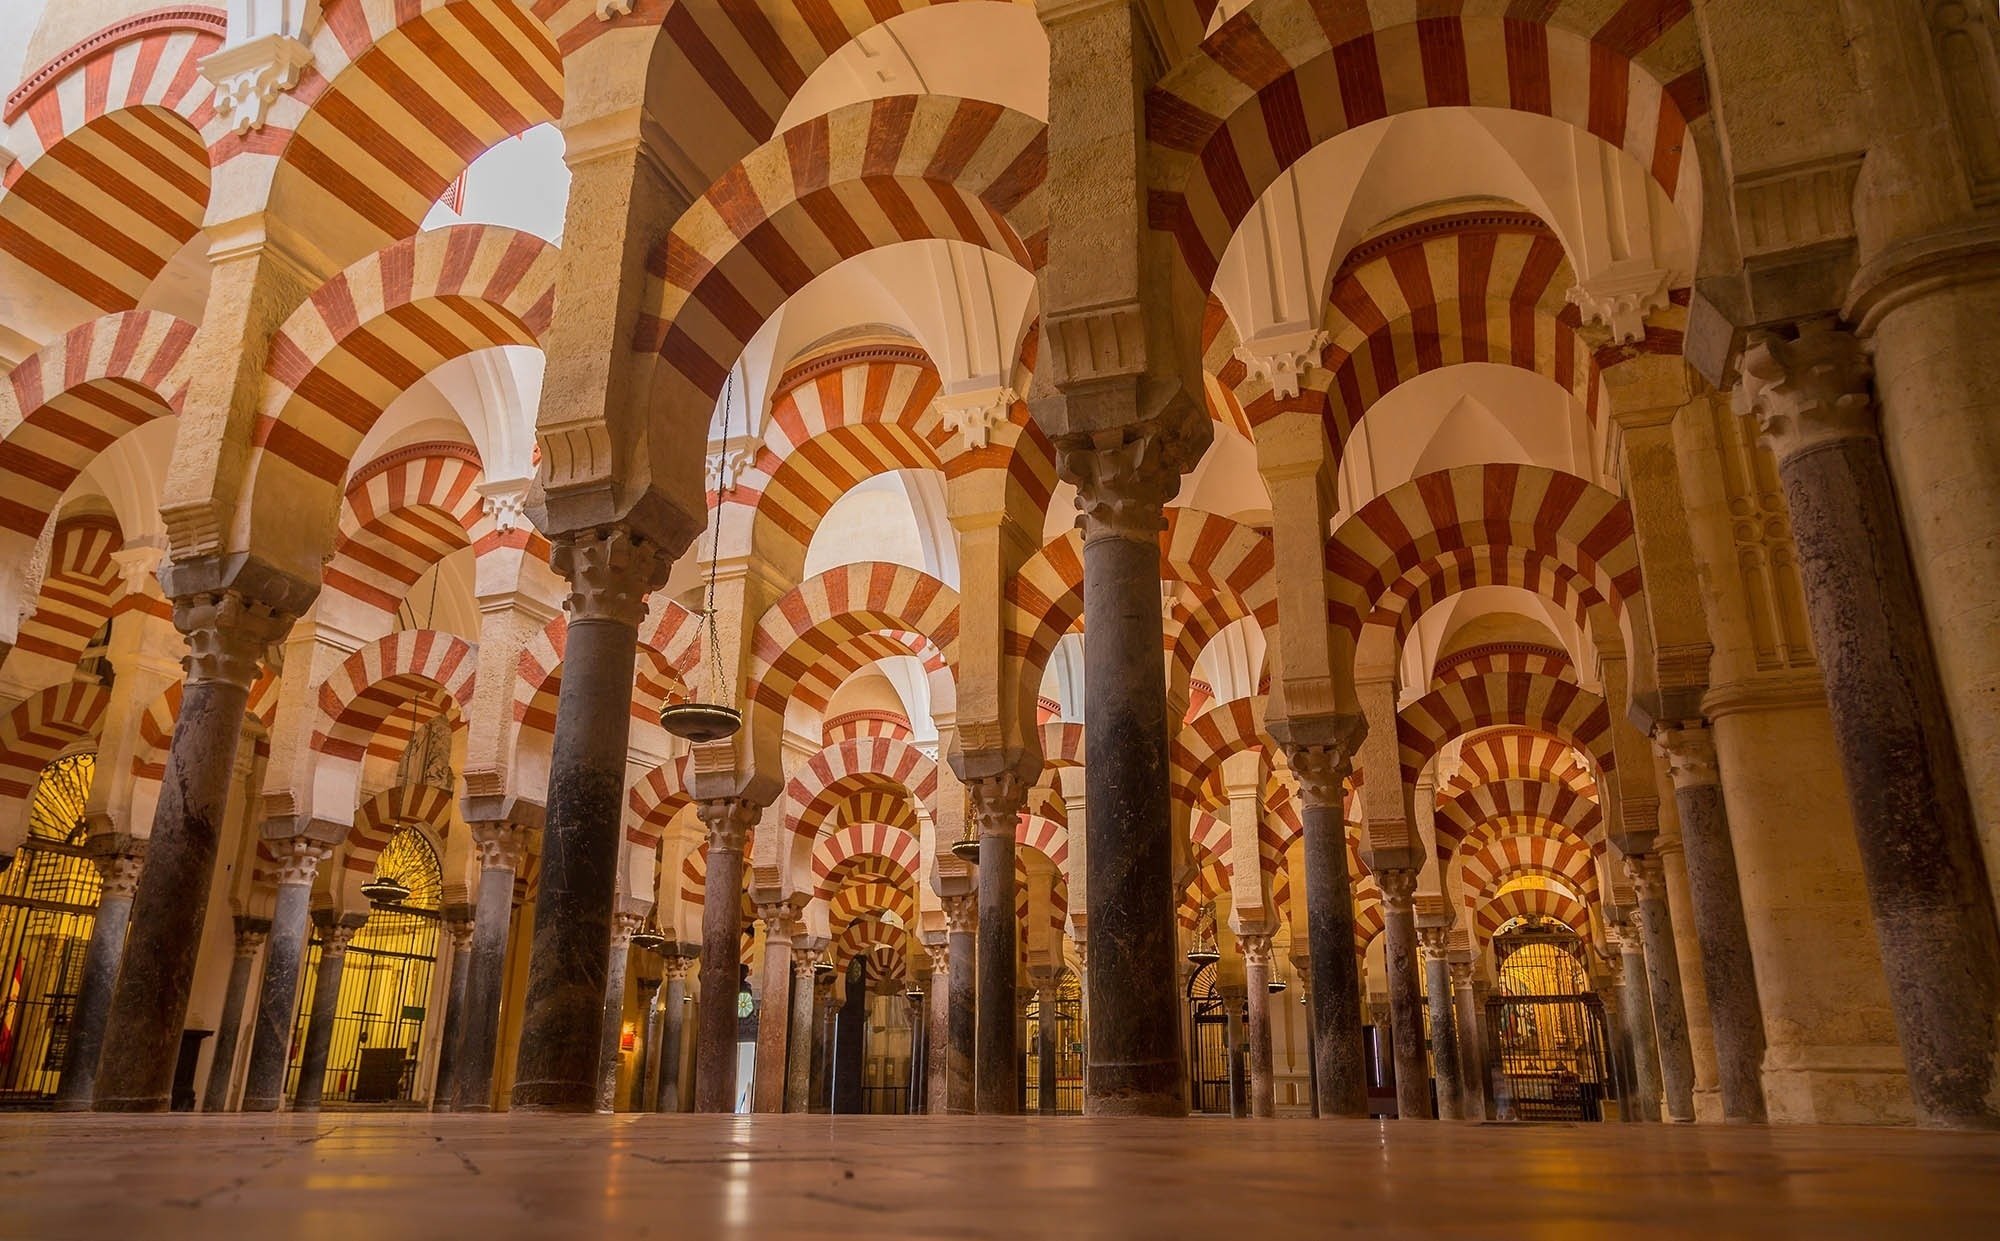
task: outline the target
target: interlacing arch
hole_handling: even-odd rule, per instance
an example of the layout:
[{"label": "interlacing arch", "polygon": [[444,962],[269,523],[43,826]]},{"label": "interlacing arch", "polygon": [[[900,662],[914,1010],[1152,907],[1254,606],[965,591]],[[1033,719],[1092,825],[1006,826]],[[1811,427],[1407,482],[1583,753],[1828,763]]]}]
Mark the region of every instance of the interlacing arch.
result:
[{"label": "interlacing arch", "polygon": [[1428,107],[1489,107],[1550,116],[1597,136],[1635,158],[1677,203],[1697,189],[1700,163],[1685,150],[1688,123],[1708,109],[1692,21],[1664,22],[1652,5],[1619,7],[1606,21],[1600,0],[1559,0],[1537,7],[1542,20],[1445,15],[1408,22],[1409,5],[1392,0],[1323,7],[1301,0],[1252,0],[1147,93],[1144,127],[1152,148],[1149,212],[1154,228],[1169,232],[1197,286],[1207,291],[1230,239],[1267,188],[1319,144],[1378,119]]},{"label": "interlacing arch", "polygon": [[432,838],[440,840],[447,836],[452,820],[452,791],[427,784],[396,784],[363,802],[354,812],[354,822],[346,840],[343,867],[350,872],[362,875],[373,874],[379,857],[397,831],[406,826],[417,824],[425,827]]},{"label": "interlacing arch", "polygon": [[1503,727],[1483,730],[1465,739],[1458,753],[1459,769],[1438,786],[1440,803],[1478,785],[1516,779],[1558,783],[1580,796],[1595,801],[1598,784],[1585,756],[1566,741],[1529,728]]},{"label": "interlacing arch", "polygon": [[110,616],[122,590],[117,564],[111,555],[123,546],[122,532],[114,519],[98,513],[61,518],[53,533],[47,567],[33,611],[21,621],[13,649],[50,659],[65,668],[76,663]]},{"label": "interlacing arch", "polygon": [[760,327],[795,293],[842,261],[881,246],[924,239],[959,240],[1010,258],[1031,271],[1040,268],[1047,224],[1040,189],[1046,162],[1046,131],[1040,122],[994,104],[939,95],[897,96],[848,105],[788,130],[745,156],[679,218],[668,237],[649,258],[646,306],[633,348],[663,359],[661,400],[707,409],[721,391],[728,370]]},{"label": "interlacing arch", "polygon": [[153,311],[131,311],[89,320],[15,366],[0,382],[0,471],[10,481],[0,497],[0,531],[27,540],[22,551],[38,539],[65,491],[87,465],[129,432],[156,419],[176,415],[188,381],[182,365],[195,326],[172,315]]},{"label": "interlacing arch", "polygon": [[501,536],[486,513],[477,487],[485,476],[476,450],[467,445],[442,442],[413,445],[391,452],[356,471],[348,483],[332,557],[322,576],[323,590],[391,615],[426,571],[459,548],[476,547]]},{"label": "interlacing arch", "polygon": [[1588,934],[1591,926],[1588,908],[1578,897],[1551,887],[1517,887],[1499,893],[1478,908],[1475,923],[1481,942],[1488,940],[1506,923],[1519,917],[1536,917],[1554,919],[1580,934]]},{"label": "interlacing arch", "polygon": [[1574,682],[1546,676],[1510,673],[1493,673],[1449,683],[1406,706],[1398,713],[1397,726],[1401,775],[1406,790],[1412,787],[1425,766],[1449,740],[1481,728],[1499,724],[1515,724],[1551,733],[1588,753],[1603,773],[1614,770],[1609,709],[1603,698],[1580,688]]}]

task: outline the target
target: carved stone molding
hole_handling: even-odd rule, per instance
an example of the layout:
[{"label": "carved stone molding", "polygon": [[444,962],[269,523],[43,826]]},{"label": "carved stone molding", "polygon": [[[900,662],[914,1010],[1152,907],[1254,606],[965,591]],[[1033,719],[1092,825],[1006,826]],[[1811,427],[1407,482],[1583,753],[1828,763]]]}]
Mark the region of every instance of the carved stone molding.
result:
[{"label": "carved stone molding", "polygon": [[708,847],[710,852],[742,852],[746,846],[751,832],[761,815],[759,806],[740,798],[719,798],[697,802],[697,814],[708,830]]},{"label": "carved stone molding", "polygon": [[1712,731],[1706,724],[1698,723],[1672,728],[1662,728],[1656,734],[1656,742],[1667,758],[1671,777],[1676,789],[1714,787],[1720,784],[1719,769]]},{"label": "carved stone molding", "polygon": [[526,862],[534,829],[507,821],[488,821],[470,823],[471,840],[478,855],[482,871],[503,870],[519,874]]},{"label": "carved stone molding", "polygon": [[1872,395],[1872,362],[1858,337],[1825,319],[1803,325],[1794,339],[1766,333],[1756,338],[1744,354],[1736,399],[1739,410],[1756,415],[1760,433],[1780,463],[1810,449],[1836,441],[1878,434]]},{"label": "carved stone molding", "polygon": [[1007,423],[1013,406],[1020,397],[1013,387],[1002,384],[990,383],[955,391],[941,392],[933,401],[933,407],[947,427],[960,434],[966,449],[984,448],[989,445],[993,428]]},{"label": "carved stone molding", "polygon": [[705,457],[705,477],[708,490],[725,494],[733,490],[737,482],[754,464],[764,445],[760,436],[751,435],[731,437],[718,448],[710,448]]},{"label": "carved stone molding", "polygon": [[183,596],[174,601],[174,625],[188,640],[189,652],[182,662],[188,684],[223,683],[247,690],[255,680],[268,648],[284,639],[295,618],[290,614],[249,598],[234,589]]},{"label": "carved stone molding", "polygon": [[561,537],[552,547],[551,562],[556,571],[569,581],[571,589],[566,605],[572,623],[587,621],[610,621],[636,629],[645,616],[647,596],[665,584],[672,558],[665,548],[621,525],[605,525]]},{"label": "carved stone molding", "polygon": [[992,775],[977,777],[965,782],[972,801],[973,811],[979,822],[979,836],[998,835],[1011,838],[1016,834],[1018,820],[1028,792],[1028,782],[1015,771],[1009,770]]},{"label": "carved stone molding", "polygon": [[1420,873],[1414,869],[1382,868],[1374,872],[1380,888],[1385,909],[1392,911],[1412,911],[1414,907],[1414,895]]},{"label": "carved stone molding", "polygon": [[1165,527],[1164,507],[1179,490],[1182,474],[1197,463],[1206,442],[1173,419],[1088,435],[1070,435],[1057,443],[1059,476],[1077,487],[1077,502],[1086,543],[1106,536],[1151,543]]},{"label": "carved stone molding", "polygon": [[331,850],[321,843],[308,837],[292,837],[267,842],[278,858],[274,873],[274,882],[279,886],[300,886],[309,887],[313,884],[320,862],[331,855]]},{"label": "carved stone molding", "polygon": [[1609,344],[1620,345],[1642,341],[1646,335],[1646,315],[1668,306],[1670,299],[1670,272],[1627,262],[1600,271],[1568,290],[1566,300],[1580,311],[1584,322],[1607,333]]},{"label": "carved stone molding", "polygon": [[942,897],[943,910],[948,931],[952,933],[976,932],[978,924],[978,901],[976,893]]},{"label": "carved stone molding", "polygon": [[1274,396],[1282,400],[1298,397],[1302,378],[1309,369],[1317,364],[1329,340],[1329,333],[1323,329],[1305,327],[1287,331],[1259,335],[1238,345],[1232,355],[1247,366],[1254,377],[1270,385]]},{"label": "carved stone molding", "polygon": [[1259,966],[1268,969],[1272,962],[1272,935],[1261,934],[1240,934],[1235,938],[1247,966]]},{"label": "carved stone molding", "polygon": [[528,523],[527,509],[532,482],[530,478],[494,479],[478,483],[477,489],[482,498],[482,509],[497,530],[503,533],[519,528]]},{"label": "carved stone molding", "polygon": [[295,88],[314,59],[310,48],[299,39],[286,34],[274,33],[223,48],[203,58],[198,65],[201,74],[214,84],[214,106],[232,132],[240,136],[262,127],[276,97]]}]

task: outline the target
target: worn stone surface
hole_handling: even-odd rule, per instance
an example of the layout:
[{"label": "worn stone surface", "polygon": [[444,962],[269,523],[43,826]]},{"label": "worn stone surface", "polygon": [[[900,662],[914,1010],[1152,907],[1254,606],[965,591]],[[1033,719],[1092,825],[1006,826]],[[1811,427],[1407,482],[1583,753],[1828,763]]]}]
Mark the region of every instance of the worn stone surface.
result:
[{"label": "worn stone surface", "polygon": [[90,1109],[103,1044],[106,1018],[128,924],[141,861],[134,842],[106,841],[108,850],[91,841],[102,880],[100,898],[85,956],[77,995],[72,1007],[63,1069],[56,1102],[57,1110],[81,1111]]},{"label": "worn stone surface", "polygon": [[630,936],[637,927],[637,918],[629,926],[624,924],[627,915],[619,915],[618,924],[614,925],[608,949],[603,1001],[603,1019],[597,1056],[595,1110],[600,1113],[616,1111],[616,1089],[619,1067],[621,1026],[626,992],[626,974],[630,956]]},{"label": "worn stone surface", "polygon": [[315,970],[315,982],[308,1023],[301,1052],[293,1109],[299,1112],[316,1112],[322,1103],[330,1049],[347,948],[356,927],[343,920],[330,920],[321,925],[319,937],[321,949]]},{"label": "worn stone surface", "polygon": [[432,1106],[434,1110],[449,1110],[454,1100],[458,1058],[464,1020],[466,980],[469,973],[473,924],[468,916],[472,912],[461,905],[456,907],[447,906],[445,927],[450,948],[450,966],[446,990],[446,1010],[440,1035],[438,1064],[432,1087]]},{"label": "worn stone surface", "polygon": [[1272,1056],[1270,975],[1271,969],[1271,943],[1269,935],[1239,935],[1238,943],[1243,955],[1247,1016],[1249,1095],[1249,1112],[1254,1117],[1270,1117],[1276,1114]]},{"label": "worn stone surface", "polygon": [[740,899],[744,848],[749,827],[756,817],[756,808],[733,798],[701,803],[702,816],[709,829],[705,889],[717,899],[705,899],[694,1071],[694,1110],[698,1112],[732,1112],[735,1106],[737,1003],[741,980],[742,922]]},{"label": "worn stone surface", "polygon": [[1438,1115],[1440,1119],[1463,1119],[1466,1115],[1465,1094],[1449,966],[1440,934],[1435,949],[1428,939],[1423,945],[1432,1065],[1436,1083]]},{"label": "worn stone surface", "polygon": [[[977,1018],[975,1065],[975,1108],[979,1114],[1008,1115],[1020,1111],[1020,1072],[1018,971],[1016,844],[1013,816],[996,807],[993,813],[981,813],[980,856],[977,879],[979,908]],[[995,830],[986,830],[985,820],[996,819]],[[973,785],[975,801],[982,795],[978,784]]]},{"label": "worn stone surface", "polygon": [[1639,930],[1628,925],[1614,945],[1622,958],[1622,985],[1619,1005],[1624,1023],[1629,1061],[1631,1113],[1635,1119],[1653,1121],[1661,1120],[1662,1083],[1657,1037],[1654,1023],[1656,1010],[1650,994],[1650,978]]},{"label": "worn stone surface", "polygon": [[949,940],[949,988],[948,1049],[945,1092],[947,1112],[960,1116],[975,1112],[974,1063],[976,1044],[978,904],[971,894],[944,898]]},{"label": "worn stone surface", "polygon": [[1487,1065],[1484,1052],[1485,1039],[1483,1006],[1474,994],[1471,962],[1453,962],[1448,965],[1448,976],[1453,989],[1454,1010],[1462,1096],[1461,1118],[1478,1120],[1488,1118]]},{"label": "worn stone surface", "polygon": [[660,1064],[656,1079],[655,1110],[664,1114],[682,1111],[682,1067],[685,1057],[683,1048],[687,1001],[686,974],[691,965],[692,957],[677,954],[671,949],[664,963],[664,982],[662,990],[662,1026]]},{"label": "worn stone surface", "polygon": [[279,1110],[281,1104],[310,921],[311,885],[321,853],[317,848],[303,842],[291,852],[292,874],[282,875],[278,884],[254,1024],[251,1049],[240,1106],[246,1112]]},{"label": "worn stone surface", "polygon": [[1318,1115],[1324,1118],[1367,1115],[1367,1075],[1358,959],[1354,950],[1353,894],[1340,801],[1340,782],[1345,773],[1342,765],[1333,765],[1322,750],[1315,761],[1296,749],[1291,754],[1293,770],[1300,775],[1302,789],[1303,851],[1311,967],[1312,1050]]},{"label": "worn stone surface", "polygon": [[810,1077],[814,1011],[813,952],[795,952],[791,969],[790,1004],[790,1030],[788,1035],[782,1110],[789,1112],[807,1112],[810,1104]]}]

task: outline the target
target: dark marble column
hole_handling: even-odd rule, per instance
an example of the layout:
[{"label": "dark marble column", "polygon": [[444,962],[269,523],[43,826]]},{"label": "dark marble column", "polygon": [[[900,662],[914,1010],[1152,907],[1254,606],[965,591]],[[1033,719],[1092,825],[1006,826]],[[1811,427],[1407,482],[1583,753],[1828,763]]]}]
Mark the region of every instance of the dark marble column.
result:
[{"label": "dark marble column", "polygon": [[1160,651],[1160,531],[1165,527],[1163,508],[1205,445],[1207,425],[1184,428],[1171,409],[1158,422],[1094,436],[1070,435],[1058,441],[1059,475],[1076,485],[1083,537],[1086,755],[1087,927],[1092,962],[1086,1111],[1094,1115],[1186,1115],[1187,1107],[1180,996],[1176,990],[1177,943],[1170,815],[1166,683]]},{"label": "dark marble column", "polygon": [[786,1112],[808,1112],[811,1100],[811,1064],[815,1008],[814,999],[814,968],[819,954],[795,940],[791,963],[790,1031],[787,1038],[783,1105]]},{"label": "dark marble column", "polygon": [[439,1054],[432,1092],[432,1110],[449,1111],[454,1099],[459,1048],[464,1021],[465,995],[474,927],[471,907],[463,904],[447,905],[444,911],[444,926],[450,945],[450,971],[448,979],[445,1018],[439,1045]]},{"label": "dark marble column", "polygon": [[1343,811],[1343,783],[1350,772],[1349,755],[1359,736],[1342,745],[1285,743],[1289,764],[1299,782],[1311,981],[1309,990],[1316,1115],[1327,1118],[1367,1116],[1367,1072],[1359,964],[1355,950],[1353,898]]},{"label": "dark marble column", "polygon": [[942,898],[948,931],[949,985],[948,1048],[946,1082],[946,1110],[951,1114],[972,1114],[976,1111],[973,1069],[976,1039],[978,900],[973,894]]},{"label": "dark marble column", "polygon": [[1673,781],[1702,970],[1714,1035],[1720,1092],[1726,1121],[1760,1123],[1767,1117],[1761,1073],[1766,1041],[1755,972],[1712,735],[1705,722],[1657,733],[1668,760]]},{"label": "dark marble column", "polygon": [[493,1104],[495,1065],[500,1033],[500,1006],[505,983],[506,954],[511,930],[516,875],[527,859],[532,829],[506,821],[472,822],[470,834],[480,862],[480,879],[476,900],[452,1104],[453,1111],[489,1111]]},{"label": "dark marble column", "polygon": [[1384,917],[1385,969],[1391,1012],[1391,1038],[1396,1080],[1399,1119],[1429,1119],[1432,1115],[1429,1075],[1424,1046],[1425,1015],[1419,981],[1419,957],[1413,901],[1418,875],[1417,871],[1385,868],[1375,872],[1382,891]]},{"label": "dark marble column", "polygon": [[349,914],[326,920],[319,924],[320,955],[316,966],[314,991],[301,1057],[293,1110],[299,1112],[317,1112],[321,1106],[347,946],[367,915]]},{"label": "dark marble column", "polygon": [[616,1088],[621,1053],[622,1017],[624,1009],[627,971],[629,963],[631,938],[643,925],[643,915],[621,911],[614,916],[606,955],[607,963],[602,1003],[603,1013],[597,1061],[595,1110],[601,1114],[616,1111]]},{"label": "dark marble column", "polygon": [[800,923],[798,908],[789,901],[758,904],[758,916],[765,929],[762,963],[762,999],[758,1023],[752,1110],[761,1113],[778,1113],[785,1110],[785,1094],[789,1070],[787,1049],[791,1026],[789,1007],[792,976],[792,939]]},{"label": "dark marble column", "polygon": [[1443,927],[1425,927],[1418,932],[1425,969],[1426,996],[1429,1015],[1431,1058],[1437,1093],[1437,1111],[1440,1119],[1464,1119],[1468,1114],[1465,1103],[1465,1089],[1458,1043],[1457,1024],[1453,1009],[1453,991],[1447,954],[1447,930]]},{"label": "dark marble column", "polygon": [[657,1000],[661,982],[660,978],[642,975],[635,980],[640,1012],[644,1018],[637,1046],[632,1085],[628,1097],[628,1109],[634,1112],[651,1111],[654,1097],[650,1075],[656,1071],[655,1061],[658,1053],[659,1015]]},{"label": "dark marble column", "polygon": [[1693,1097],[1694,1071],[1678,957],[1661,859],[1655,854],[1628,855],[1623,865],[1638,897],[1637,921],[1641,935],[1667,1119],[1681,1123],[1694,1121]]},{"label": "dark marble column", "polygon": [[71,1014],[65,1056],[55,1103],[56,1111],[90,1111],[104,1040],[106,1020],[143,860],[145,842],[129,836],[109,833],[90,835],[86,847],[101,876],[101,895],[85,957],[79,989]]},{"label": "dark marble column", "polygon": [[1251,1117],[1275,1117],[1275,1090],[1271,1026],[1271,935],[1262,933],[1247,933],[1236,936],[1245,967],[1248,1038],[1249,1104]]},{"label": "dark marble column", "polygon": [[1448,967],[1448,978],[1453,990],[1459,1070],[1462,1096],[1461,1117],[1475,1120],[1487,1118],[1487,1067],[1484,1055],[1483,1008],[1475,996],[1473,984],[1473,964],[1469,961],[1450,961]]},{"label": "dark marble column", "polygon": [[1942,1127],[2000,1127],[2000,931],[1965,780],[1877,426],[1868,356],[1859,339],[1827,322],[1804,325],[1797,339],[1763,337],[1744,353],[1739,399],[1756,412],[1764,442],[1773,450],[1792,523],[1807,611],[1826,688],[1911,1093],[1926,1123]]},{"label": "dark marble column", "polygon": [[1613,932],[1612,944],[1620,956],[1621,997],[1619,1006],[1623,1015],[1630,1056],[1632,1114],[1639,1120],[1658,1122],[1661,1118],[1661,1074],[1655,1026],[1656,1010],[1650,994],[1650,980],[1639,928],[1627,924]]},{"label": "dark marble column", "polygon": [[240,1108],[243,1112],[267,1112],[281,1109],[310,925],[311,892],[320,862],[329,855],[324,845],[310,838],[295,836],[270,842],[279,859],[275,871],[276,894]]},{"label": "dark marble column", "polygon": [[834,1030],[837,1019],[838,1005],[835,999],[837,977],[830,962],[826,969],[815,976],[815,1014],[811,1110],[826,1113],[832,1111],[831,1094],[832,1055]]},{"label": "dark marble column", "polygon": [[525,1111],[589,1111],[595,1106],[606,965],[616,889],[637,636],[649,593],[664,584],[673,554],[677,552],[623,525],[608,525],[561,536],[553,541],[552,565],[569,580],[568,623],[550,766],[540,877],[512,1107]]},{"label": "dark marble column", "polygon": [[134,897],[125,946],[106,1021],[94,1106],[103,1111],[167,1111],[193,977],[248,693],[266,649],[281,640],[317,590],[253,562],[229,564],[206,560],[170,563],[161,570],[162,584],[174,601],[174,623],[190,642],[182,700],[173,732],[142,875]]},{"label": "dark marble column", "polygon": [[1015,772],[968,780],[972,811],[978,821],[980,855],[977,873],[979,916],[975,1106],[980,1115],[1011,1115],[1020,1112],[1019,999],[1017,989],[1018,951],[1016,849],[1018,821],[1028,784]]},{"label": "dark marble column", "polygon": [[1059,1086],[1057,1068],[1058,1045],[1056,1008],[1057,1004],[1057,988],[1051,983],[1037,987],[1037,1001],[1039,1016],[1037,1035],[1038,1078],[1037,1085],[1037,1111],[1043,1115],[1055,1115],[1058,1109],[1058,1094]]},{"label": "dark marble column", "polygon": [[741,978],[741,900],[743,854],[751,828],[760,816],[758,807],[739,798],[701,801],[698,812],[708,829],[703,911],[703,933],[694,1084],[696,1112],[733,1113],[736,1094],[737,997]]},{"label": "dark marble column", "polygon": [[[1593,984],[1603,1008],[1610,1074],[1615,1084],[1615,1093],[1620,1102],[1620,1123],[1639,1121],[1634,1058],[1629,1025],[1624,1012],[1623,959],[1607,929],[1607,939],[1611,944],[1606,955],[1604,976]],[[1488,1063],[1493,1064],[1496,1058],[1493,1052],[1496,1036],[1490,1027],[1487,1032]],[[1490,1090],[1499,1091],[1503,1085],[1497,1080],[1488,1082]]]},{"label": "dark marble column", "polygon": [[208,1077],[204,1089],[201,1110],[206,1113],[220,1113],[228,1110],[237,1050],[241,1035],[252,973],[257,955],[264,945],[271,926],[270,920],[239,915],[234,918],[235,932],[234,951]]},{"label": "dark marble column", "polygon": [[950,1050],[951,986],[950,935],[933,933],[927,945],[931,970],[929,991],[932,1001],[927,1007],[926,1098],[927,1112],[940,1116],[948,1111]]},{"label": "dark marble column", "polygon": [[683,1045],[687,1002],[686,976],[698,958],[692,945],[675,944],[670,947],[663,958],[662,1028],[660,1062],[657,1078],[655,1110],[665,1114],[682,1111],[681,1075],[684,1058]]},{"label": "dark marble column", "polygon": [[850,962],[845,978],[845,997],[838,1011],[832,1050],[832,1110],[837,1114],[860,1114],[865,1111],[864,1069],[867,1016],[867,994],[865,964],[858,955]]}]

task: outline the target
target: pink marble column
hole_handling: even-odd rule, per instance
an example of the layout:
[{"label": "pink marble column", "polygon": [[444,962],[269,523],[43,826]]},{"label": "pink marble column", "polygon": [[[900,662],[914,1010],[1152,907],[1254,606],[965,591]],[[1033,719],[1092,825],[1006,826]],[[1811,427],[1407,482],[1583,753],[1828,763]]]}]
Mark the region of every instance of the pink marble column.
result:
[{"label": "pink marble column", "polygon": [[1275,1116],[1275,1092],[1271,1022],[1271,998],[1270,989],[1272,941],[1268,933],[1238,934],[1237,942],[1244,959],[1249,1052],[1250,1116],[1266,1118]]},{"label": "pink marble column", "polygon": [[761,1011],[759,1015],[753,1091],[753,1110],[762,1113],[784,1112],[788,1069],[787,1045],[791,1027],[790,1000],[792,981],[793,936],[800,924],[799,911],[791,902],[774,902],[757,905],[758,917],[764,928]]},{"label": "pink marble column", "polygon": [[743,854],[760,811],[756,805],[736,797],[699,802],[699,813],[708,830],[695,1072],[695,1112],[728,1113],[735,1109],[737,1006],[741,966],[741,901]]}]

